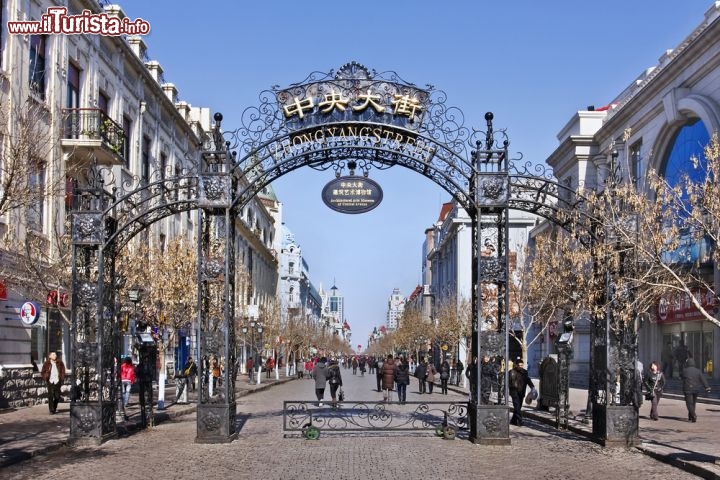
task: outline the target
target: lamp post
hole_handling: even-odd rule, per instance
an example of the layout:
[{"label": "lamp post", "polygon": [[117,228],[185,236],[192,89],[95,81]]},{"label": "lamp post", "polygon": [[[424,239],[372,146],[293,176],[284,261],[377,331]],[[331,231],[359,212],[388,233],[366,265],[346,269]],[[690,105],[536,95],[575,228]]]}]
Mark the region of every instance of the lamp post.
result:
[{"label": "lamp post", "polygon": [[[261,384],[262,361],[261,363],[262,358],[259,354],[262,348],[262,333],[264,327],[262,323],[255,320],[254,318],[249,321],[249,326],[243,326],[242,331],[245,336],[249,330],[251,334],[251,347],[253,359],[253,367],[257,372],[257,384]],[[255,336],[256,332],[258,335],[260,347],[259,349]]]},{"label": "lamp post", "polygon": [[249,329],[247,325],[243,325],[241,328],[243,335],[243,344],[242,367],[241,367],[244,374],[248,374],[247,369],[246,371],[247,365],[247,341],[246,337]]}]

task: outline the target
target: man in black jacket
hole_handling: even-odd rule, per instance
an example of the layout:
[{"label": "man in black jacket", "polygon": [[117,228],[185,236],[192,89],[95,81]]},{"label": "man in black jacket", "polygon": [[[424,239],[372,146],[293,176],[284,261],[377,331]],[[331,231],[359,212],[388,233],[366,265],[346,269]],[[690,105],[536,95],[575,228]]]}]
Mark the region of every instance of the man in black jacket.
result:
[{"label": "man in black jacket", "polygon": [[691,357],[686,359],[684,367],[681,374],[683,382],[683,391],[688,412],[688,421],[697,422],[696,407],[697,397],[703,387],[705,392],[711,391],[708,383],[700,369],[695,366],[694,359]]},{"label": "man in black jacket", "polygon": [[523,400],[525,396],[526,387],[529,386],[534,389],[534,385],[526,369],[524,369],[524,361],[519,357],[515,362],[513,369],[509,372],[509,393],[513,403],[513,415],[511,421],[512,425],[523,426],[523,420],[521,411]]}]

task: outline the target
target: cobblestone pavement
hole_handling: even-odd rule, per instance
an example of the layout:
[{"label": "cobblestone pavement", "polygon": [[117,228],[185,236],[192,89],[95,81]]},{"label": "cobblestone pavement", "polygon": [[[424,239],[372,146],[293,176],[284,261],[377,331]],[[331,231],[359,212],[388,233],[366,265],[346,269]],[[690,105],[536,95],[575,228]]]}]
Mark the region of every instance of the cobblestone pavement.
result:
[{"label": "cobblestone pavement", "polygon": [[[377,436],[365,435],[322,434],[320,440],[312,441],[295,436],[284,438],[282,430],[282,400],[314,399],[314,381],[291,381],[238,399],[239,439],[227,444],[194,444],[196,426],[194,413],[172,418],[150,430],[137,432],[128,437],[109,441],[98,447],[76,448],[62,447],[52,452],[3,469],[0,474],[4,480],[17,479],[139,478],[178,479],[226,478],[241,479],[399,479],[418,478],[466,479],[594,479],[599,478],[674,479],[698,478],[692,474],[655,460],[635,449],[606,449],[572,432],[559,432],[537,420],[527,419],[525,427],[511,429],[511,446],[479,446],[464,440],[445,440],[430,434]],[[378,400],[382,395],[375,390],[375,376],[355,377],[343,370],[346,395],[349,399]],[[411,385],[408,401],[464,399],[466,394],[458,392],[447,395],[418,395],[416,386]]]}]

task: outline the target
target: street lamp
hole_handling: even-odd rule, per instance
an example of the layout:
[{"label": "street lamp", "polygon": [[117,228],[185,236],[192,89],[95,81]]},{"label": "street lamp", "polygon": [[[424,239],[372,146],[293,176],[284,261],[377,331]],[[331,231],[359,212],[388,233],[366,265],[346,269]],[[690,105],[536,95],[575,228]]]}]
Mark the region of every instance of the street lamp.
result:
[{"label": "street lamp", "polygon": [[135,285],[129,289],[127,293],[129,301],[131,301],[134,305],[134,310],[133,315],[135,323],[135,328],[136,334],[139,329],[142,333],[146,328],[146,324],[143,322],[139,322],[137,315],[138,303],[140,303],[142,299],[142,294],[144,293],[144,289],[137,285]]}]

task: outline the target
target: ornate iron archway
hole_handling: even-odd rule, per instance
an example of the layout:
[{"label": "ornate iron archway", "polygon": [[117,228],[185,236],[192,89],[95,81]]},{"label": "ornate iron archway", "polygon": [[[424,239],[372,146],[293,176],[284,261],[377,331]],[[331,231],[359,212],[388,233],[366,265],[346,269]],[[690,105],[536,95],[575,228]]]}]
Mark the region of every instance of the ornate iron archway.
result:
[{"label": "ornate iron archway", "polygon": [[[310,74],[303,82],[261,93],[259,106],[246,109],[239,129],[222,133],[222,115],[215,114],[215,128],[204,140],[203,152],[196,169],[169,178],[163,175],[143,185],[114,185],[111,171],[93,169],[94,176],[76,189],[76,208],[72,215],[73,283],[72,350],[76,391],[71,407],[71,440],[76,443],[101,441],[115,434],[117,333],[115,309],[115,254],[134,236],[159,219],[187,210],[198,210],[198,288],[200,358],[216,357],[227,366],[221,386],[211,391],[206,384],[201,387],[197,412],[197,442],[230,442],[236,435],[234,386],[235,344],[235,220],[243,206],[269,183],[301,167],[327,170],[358,169],[365,177],[371,170],[401,166],[427,177],[449,193],[471,216],[473,245],[472,293],[473,319],[472,356],[487,354],[504,362],[507,357],[509,297],[508,280],[508,212],[512,209],[533,212],[563,227],[569,220],[568,212],[582,199],[547,175],[540,175],[529,162],[520,166],[509,158],[509,140],[504,130],[494,130],[492,113],[485,114],[485,130],[466,128],[461,110],[445,105],[445,94],[431,87],[421,88],[402,80],[395,72],[377,73],[353,61],[335,72]],[[478,443],[498,444],[509,443],[506,370],[500,382],[505,393],[493,405],[478,402],[479,380],[468,408],[471,439]],[[482,305],[477,291],[480,283],[492,284],[500,296],[490,307]],[[495,247],[490,251],[480,251],[487,242]],[[476,379],[482,375],[478,362]]]}]

